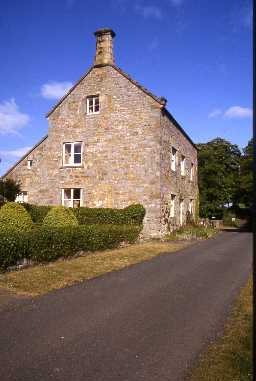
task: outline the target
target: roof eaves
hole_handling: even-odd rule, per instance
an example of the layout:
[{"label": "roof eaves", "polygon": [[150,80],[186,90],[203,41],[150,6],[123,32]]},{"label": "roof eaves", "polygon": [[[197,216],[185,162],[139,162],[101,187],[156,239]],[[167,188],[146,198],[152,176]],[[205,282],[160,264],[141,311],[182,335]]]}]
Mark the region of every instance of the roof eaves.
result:
[{"label": "roof eaves", "polygon": [[172,115],[165,107],[164,109],[163,107],[162,112],[166,114],[170,121],[174,124],[176,128],[178,128],[181,133],[185,136],[198,152],[198,147],[196,145],[189,136],[180,125]]},{"label": "roof eaves", "polygon": [[48,134],[46,135],[37,143],[24,155],[8,170],[5,174],[0,177],[3,178],[7,176],[19,163],[23,160],[44,141],[47,139],[48,135]]}]

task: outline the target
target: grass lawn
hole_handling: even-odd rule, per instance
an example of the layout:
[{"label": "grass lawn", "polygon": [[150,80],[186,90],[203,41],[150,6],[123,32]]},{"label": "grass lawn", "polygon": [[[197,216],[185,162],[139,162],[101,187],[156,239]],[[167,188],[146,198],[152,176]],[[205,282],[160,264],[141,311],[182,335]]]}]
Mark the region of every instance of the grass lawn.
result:
[{"label": "grass lawn", "polygon": [[252,280],[251,278],[243,289],[238,299],[225,328],[224,335],[213,344],[209,348],[206,353],[202,355],[198,365],[192,372],[192,377],[188,377],[190,381],[250,381],[253,379],[252,370]]},{"label": "grass lawn", "polygon": [[22,294],[35,295],[43,294],[55,289],[58,289],[77,282],[97,277],[105,273],[121,269],[140,262],[148,260],[162,253],[168,253],[177,251],[191,244],[190,242],[161,242],[153,241],[153,242],[138,244],[117,249],[91,253],[87,255],[65,260],[59,260],[55,262],[43,265],[39,265],[18,271],[6,273],[0,275],[0,287]]}]

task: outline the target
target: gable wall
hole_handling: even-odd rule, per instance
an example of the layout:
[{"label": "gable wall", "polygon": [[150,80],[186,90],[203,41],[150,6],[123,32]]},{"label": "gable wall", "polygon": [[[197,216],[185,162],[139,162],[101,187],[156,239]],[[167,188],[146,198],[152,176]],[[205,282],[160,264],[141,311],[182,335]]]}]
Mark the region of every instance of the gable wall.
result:
[{"label": "gable wall", "polygon": [[[49,129],[46,149],[42,147],[45,156],[38,164],[38,177],[31,176],[28,181],[25,175],[29,194],[29,202],[41,204],[61,204],[61,188],[81,187],[83,191],[83,205],[91,207],[124,207],[132,203],[142,203],[147,209],[145,230],[159,229],[160,217],[160,117],[159,104],[124,77],[112,67],[107,66],[93,69],[49,116]],[[83,164],[81,168],[68,168],[62,166],[62,152],[63,142],[83,141]],[[100,94],[100,113],[96,115],[86,115],[86,96]],[[39,151],[35,150],[35,155],[39,155]]]}]

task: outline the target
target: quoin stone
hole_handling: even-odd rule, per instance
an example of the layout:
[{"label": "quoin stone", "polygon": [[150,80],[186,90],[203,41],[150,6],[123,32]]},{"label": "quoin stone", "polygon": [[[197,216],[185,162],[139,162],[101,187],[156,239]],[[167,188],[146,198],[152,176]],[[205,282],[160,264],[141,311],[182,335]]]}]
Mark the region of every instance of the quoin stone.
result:
[{"label": "quoin stone", "polygon": [[115,33],[109,28],[96,30],[96,53],[93,66],[84,74],[63,98],[51,109],[47,115],[49,125],[48,134],[14,165],[2,178],[11,178],[20,182],[22,191],[17,200],[42,205],[55,205],[122,208],[135,203],[142,203],[146,210],[143,232],[144,237],[159,237],[185,223],[189,212],[194,216],[198,191],[197,176],[197,151],[196,146],[166,107],[167,101],[164,97],[157,97],[115,65],[113,50],[113,40]]}]

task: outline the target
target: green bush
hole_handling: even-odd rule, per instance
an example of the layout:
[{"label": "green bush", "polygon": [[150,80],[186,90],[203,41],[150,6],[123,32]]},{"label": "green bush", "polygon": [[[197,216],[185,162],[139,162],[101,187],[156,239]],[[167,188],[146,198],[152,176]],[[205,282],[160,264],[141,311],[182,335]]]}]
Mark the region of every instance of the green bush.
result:
[{"label": "green bush", "polygon": [[54,227],[77,226],[78,225],[78,221],[73,212],[70,208],[66,208],[63,206],[56,206],[49,210],[49,211],[43,221],[43,226]]},{"label": "green bush", "polygon": [[127,207],[123,209],[103,208],[92,208],[82,207],[73,209],[74,213],[78,220],[79,224],[83,225],[84,224],[135,224],[137,225],[142,224],[145,214],[145,210],[143,206],[139,204],[135,204]]},{"label": "green bush", "polygon": [[15,229],[10,230],[8,229],[0,230],[0,270],[5,270],[8,266],[16,265],[17,261],[27,256],[28,252],[28,238],[30,233],[26,232],[21,232]]},{"label": "green bush", "polygon": [[206,239],[212,237],[215,233],[216,235],[216,229],[215,229],[211,227],[207,227],[199,225],[185,225],[187,226],[183,226],[176,230],[170,233],[167,237],[167,239],[174,240],[181,240],[200,239]]},{"label": "green bush", "polygon": [[27,203],[24,203],[22,204],[29,213],[31,216],[33,222],[36,223],[42,223],[47,214],[52,208],[52,206],[35,205]]},{"label": "green bush", "polygon": [[223,225],[226,226],[231,226],[238,227],[240,226],[240,222],[238,218],[236,218],[236,214],[233,211],[229,210],[224,210],[223,215]]},{"label": "green bush", "polygon": [[33,223],[30,215],[29,214],[22,205],[14,202],[7,202],[0,210],[0,230],[12,229],[13,230],[14,229],[18,231],[28,231],[32,229]]},{"label": "green bush", "polygon": [[138,237],[143,225],[117,225],[109,224],[107,225],[86,225],[74,226],[56,227],[38,226],[29,233],[23,232],[19,234],[15,231],[4,231],[0,232],[0,238],[1,242],[0,249],[0,268],[3,270],[10,266],[16,264],[17,259],[26,258],[31,259],[36,262],[46,262],[56,260],[57,258],[71,256],[80,251],[92,251],[108,249],[117,247],[122,242],[126,242],[133,243]]},{"label": "green bush", "polygon": [[[78,220],[79,224],[138,224],[136,225],[142,224],[145,214],[145,210],[143,206],[139,204],[133,204],[123,209],[105,208],[93,208],[83,207],[71,209]],[[27,204],[23,204],[26,209],[30,214],[34,223],[42,223],[47,214],[53,207],[51,206],[41,206],[29,204],[25,203]]]}]

